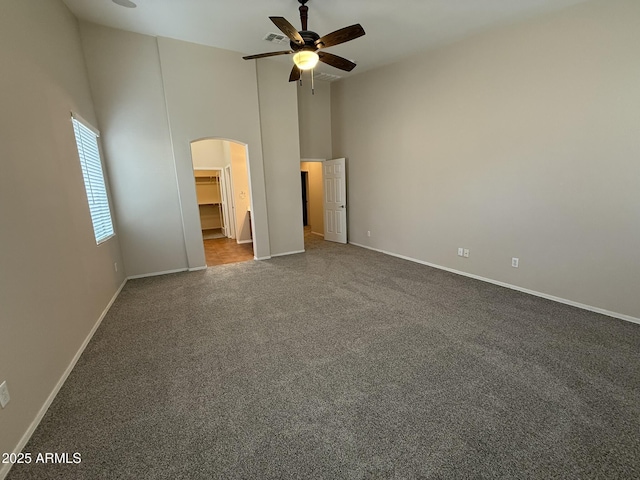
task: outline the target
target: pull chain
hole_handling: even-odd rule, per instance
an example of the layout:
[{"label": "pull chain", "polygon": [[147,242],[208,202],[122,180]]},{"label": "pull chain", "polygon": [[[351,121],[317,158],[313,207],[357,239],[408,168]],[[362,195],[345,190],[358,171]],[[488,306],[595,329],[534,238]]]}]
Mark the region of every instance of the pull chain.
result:
[{"label": "pull chain", "polygon": [[310,70],[311,76],[311,87],[312,95],[316,94],[315,93],[314,84],[314,69],[312,69]]}]

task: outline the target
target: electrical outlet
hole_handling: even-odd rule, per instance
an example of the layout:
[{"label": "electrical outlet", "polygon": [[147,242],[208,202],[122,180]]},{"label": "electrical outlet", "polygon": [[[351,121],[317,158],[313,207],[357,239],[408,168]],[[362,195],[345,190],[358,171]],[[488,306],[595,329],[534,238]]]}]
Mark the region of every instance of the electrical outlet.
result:
[{"label": "electrical outlet", "polygon": [[9,403],[10,399],[10,397],[6,381],[4,381],[0,386],[0,405],[3,409]]},{"label": "electrical outlet", "polygon": [[458,256],[462,256],[461,257],[464,255],[464,251],[463,248],[458,248]]},{"label": "electrical outlet", "polygon": [[518,268],[519,266],[519,258],[513,257],[511,266],[515,268]]},{"label": "electrical outlet", "polygon": [[371,231],[367,231],[367,236],[370,237],[371,237]]},{"label": "electrical outlet", "polygon": [[469,257],[469,249],[464,249],[463,254],[464,257],[467,258]]}]

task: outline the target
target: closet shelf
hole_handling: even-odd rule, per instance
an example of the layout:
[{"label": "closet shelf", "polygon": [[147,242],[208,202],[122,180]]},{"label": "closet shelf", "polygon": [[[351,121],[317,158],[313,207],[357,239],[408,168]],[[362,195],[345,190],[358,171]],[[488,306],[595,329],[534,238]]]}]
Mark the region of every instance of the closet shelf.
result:
[{"label": "closet shelf", "polygon": [[221,229],[223,225],[221,186],[220,184],[219,171],[209,170],[194,170],[196,193],[199,209],[201,228],[203,230]]}]

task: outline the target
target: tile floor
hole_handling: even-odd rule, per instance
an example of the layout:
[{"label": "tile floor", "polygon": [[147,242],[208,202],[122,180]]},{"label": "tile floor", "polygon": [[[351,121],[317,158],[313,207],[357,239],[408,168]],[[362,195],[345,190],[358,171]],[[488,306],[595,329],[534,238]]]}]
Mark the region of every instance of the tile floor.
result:
[{"label": "tile floor", "polygon": [[241,244],[237,244],[236,239],[224,238],[208,239],[203,240],[207,266],[211,266],[248,261],[254,259],[253,251],[253,247],[252,243]]},{"label": "tile floor", "polygon": [[[237,244],[235,239],[224,238],[207,239],[203,239],[206,261],[208,267],[218,265],[248,261],[254,259],[253,248],[252,243],[242,244]],[[323,238],[311,233],[311,226],[304,227],[305,249],[309,242],[317,241]]]}]

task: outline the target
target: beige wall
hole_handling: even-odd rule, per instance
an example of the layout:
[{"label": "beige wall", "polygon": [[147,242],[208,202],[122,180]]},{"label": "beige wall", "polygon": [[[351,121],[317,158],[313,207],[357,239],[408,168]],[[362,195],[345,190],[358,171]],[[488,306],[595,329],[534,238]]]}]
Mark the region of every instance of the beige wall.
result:
[{"label": "beige wall", "polygon": [[246,149],[244,145],[239,144],[232,142],[227,142],[229,147],[232,173],[234,199],[234,203],[236,211],[236,240],[239,242],[245,242],[251,239],[250,218],[248,213],[251,203],[247,168]]},{"label": "beige wall", "polygon": [[[128,263],[128,275],[151,274],[175,269],[198,268],[205,264],[193,175],[190,144],[195,140],[212,137],[233,139],[248,145],[254,181],[253,192],[257,199],[255,219],[263,235],[256,255],[269,257],[269,242],[255,66],[232,52],[169,39],[150,37],[82,22],[82,34],[93,91],[102,126],[111,131],[122,132],[113,143],[113,154],[108,157],[113,170],[122,173],[115,176],[116,194],[129,227],[124,249],[133,257]],[[149,170],[156,171],[155,183],[147,182]]]},{"label": "beige wall", "polygon": [[[70,116],[72,110],[97,125],[80,44],[77,22],[60,0],[42,2],[5,0],[0,3],[0,220],[0,382],[7,381],[12,401],[0,412],[0,452],[8,453],[19,447],[50,396],[56,389],[71,363],[124,279],[124,270],[119,248],[120,228],[116,223],[116,237],[96,246]],[[9,464],[0,465],[0,478],[5,477]],[[120,265],[119,272],[114,272],[114,261]]]},{"label": "beige wall", "polygon": [[308,220],[313,234],[324,235],[324,213],[322,169],[323,162],[301,162],[301,171],[308,171],[308,200],[309,216]]},{"label": "beige wall", "polygon": [[[262,132],[262,144],[265,166],[265,180],[268,185],[267,193],[271,255],[280,255],[304,250],[301,198],[300,169],[300,151],[298,125],[298,115],[296,85],[287,81],[291,66],[271,60],[259,60],[257,64],[259,97],[260,101],[260,121]],[[253,179],[253,169],[251,175]]]},{"label": "beige wall", "polygon": [[255,67],[251,62],[243,61],[239,53],[166,38],[158,38],[158,42],[174,152],[175,165],[182,207],[184,229],[189,267],[193,268],[205,265],[198,215],[192,176],[189,143],[193,140],[208,137],[215,137],[233,140],[248,145],[252,198],[254,205],[253,218],[256,238],[255,253],[257,257],[266,257],[270,254],[269,229],[267,222],[266,189],[261,145],[262,141],[259,117],[258,91]]},{"label": "beige wall", "polygon": [[[294,85],[268,74],[273,69],[267,68],[259,81],[256,63],[244,61],[238,53],[166,38],[155,38],[83,23],[83,39],[87,53],[88,66],[102,125],[112,132],[126,132],[126,137],[114,142],[111,156],[121,209],[127,221],[125,248],[131,257],[129,275],[151,273],[173,269],[198,268],[205,265],[193,179],[190,143],[194,140],[212,137],[237,141],[247,146],[251,192],[254,252],[258,258],[295,251],[301,246],[301,212],[292,214],[288,199],[299,192],[300,185],[283,182],[281,176],[296,175],[299,170],[299,141],[297,127],[297,99]],[[143,186],[141,176],[152,165],[159,165],[159,187]],[[262,151],[266,148],[272,178],[267,181]],[[149,234],[159,229],[166,230],[169,238]],[[260,124],[261,118],[271,118],[276,124]],[[286,111],[284,123],[279,116]],[[290,156],[295,151],[295,162]],[[272,223],[276,230],[270,233]]]},{"label": "beige wall", "polygon": [[[300,159],[332,159],[331,120],[331,83],[323,81],[315,81],[315,92],[312,96],[309,82],[305,81],[303,85],[297,88],[298,106],[298,115],[300,138]],[[308,195],[309,209],[309,222],[312,232],[320,235],[324,235],[324,222],[322,172],[322,162],[301,162],[301,171],[308,171],[309,189]]]},{"label": "beige wall", "polygon": [[310,84],[307,80],[308,74],[304,73],[304,85],[297,87],[298,109],[300,140],[300,158],[305,159],[330,159],[332,154],[331,129],[331,116],[330,83],[323,81],[315,81],[315,94],[312,95]]},{"label": "beige wall", "polygon": [[223,168],[230,163],[227,153],[224,148],[226,141],[218,139],[204,139],[190,143],[193,168],[196,169]]},{"label": "beige wall", "polygon": [[[485,33],[436,51],[408,58],[396,64],[332,83],[332,140],[334,157],[348,156],[349,190],[349,233],[351,241],[640,319],[640,296],[636,293],[640,269],[638,206],[640,202],[640,143],[638,135],[640,104],[640,65],[637,48],[640,43],[640,2],[633,0],[601,0],[570,8],[553,15]],[[458,246],[470,249],[469,259],[456,256]],[[511,257],[520,257],[520,268],[511,268]]]},{"label": "beige wall", "polygon": [[151,37],[81,22],[81,35],[93,97],[103,134],[103,143],[108,159],[120,236],[128,276],[133,276],[186,268],[187,261],[173,155],[156,41]]}]

